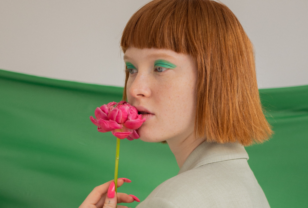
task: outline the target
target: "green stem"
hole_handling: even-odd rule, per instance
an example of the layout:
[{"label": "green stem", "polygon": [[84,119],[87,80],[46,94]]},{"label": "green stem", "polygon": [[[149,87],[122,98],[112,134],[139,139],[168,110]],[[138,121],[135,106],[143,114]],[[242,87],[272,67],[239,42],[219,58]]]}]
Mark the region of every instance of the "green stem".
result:
[{"label": "green stem", "polygon": [[117,194],[117,187],[118,171],[119,156],[120,146],[120,140],[121,139],[117,138],[116,153],[115,168],[114,180],[115,186],[115,191]]}]

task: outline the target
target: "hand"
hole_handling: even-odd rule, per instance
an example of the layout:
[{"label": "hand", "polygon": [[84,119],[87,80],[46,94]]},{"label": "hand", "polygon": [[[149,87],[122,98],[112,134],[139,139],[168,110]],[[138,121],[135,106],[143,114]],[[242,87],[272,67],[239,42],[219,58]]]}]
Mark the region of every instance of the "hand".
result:
[{"label": "hand", "polygon": [[[133,195],[129,195],[125,193],[116,193],[116,196],[115,193],[115,185],[113,180],[110,181],[105,183],[99,186],[95,187],[79,207],[80,208],[128,208],[125,206],[117,206],[117,203],[131,203],[134,201],[140,202],[140,201],[137,197]],[[118,187],[122,186],[124,182],[130,183],[132,181],[131,180],[124,178],[118,178],[117,187]]]}]

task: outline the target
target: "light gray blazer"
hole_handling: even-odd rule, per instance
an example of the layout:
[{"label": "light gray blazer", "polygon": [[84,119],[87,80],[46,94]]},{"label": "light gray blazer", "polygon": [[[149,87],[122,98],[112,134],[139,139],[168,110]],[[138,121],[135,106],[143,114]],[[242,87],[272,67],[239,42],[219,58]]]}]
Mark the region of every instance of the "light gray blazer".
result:
[{"label": "light gray blazer", "polygon": [[255,177],[247,162],[249,158],[244,146],[238,143],[231,143],[223,144],[203,142],[191,153],[181,168],[178,174],[164,182],[154,189],[147,198],[135,208],[270,208],[269,204],[263,191]]}]

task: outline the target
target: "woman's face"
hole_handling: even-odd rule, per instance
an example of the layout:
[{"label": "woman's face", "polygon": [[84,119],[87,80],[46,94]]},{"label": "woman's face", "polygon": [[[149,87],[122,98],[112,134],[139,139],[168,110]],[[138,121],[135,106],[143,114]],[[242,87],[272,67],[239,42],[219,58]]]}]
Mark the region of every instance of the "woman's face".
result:
[{"label": "woman's face", "polygon": [[196,104],[196,92],[197,70],[195,60],[189,55],[177,53],[171,50],[150,48],[141,49],[130,47],[125,52],[124,60],[129,72],[129,77],[127,83],[127,102],[136,107],[142,106],[155,115],[149,116],[144,116],[148,118],[138,130],[141,140],[148,142],[160,142],[165,140],[184,139],[192,134],[194,129],[194,123]]}]

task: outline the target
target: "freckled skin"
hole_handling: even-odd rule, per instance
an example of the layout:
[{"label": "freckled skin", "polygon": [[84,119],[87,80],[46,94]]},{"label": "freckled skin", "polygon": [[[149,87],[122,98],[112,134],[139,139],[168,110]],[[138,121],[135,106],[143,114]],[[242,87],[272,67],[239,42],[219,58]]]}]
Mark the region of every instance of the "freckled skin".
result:
[{"label": "freckled skin", "polygon": [[[188,138],[193,139],[192,135],[194,127],[194,123],[196,103],[196,91],[197,73],[196,62],[190,55],[177,53],[171,50],[150,48],[141,49],[130,47],[124,54],[131,58],[125,60],[125,62],[130,62],[135,66],[136,70],[132,71],[128,78],[127,87],[127,101],[131,104],[135,106],[139,105],[143,106],[155,114],[151,119],[146,121],[139,129],[140,139],[147,142],[158,142],[166,140],[172,141],[176,139],[182,141]],[[164,68],[164,72],[154,71],[154,62],[159,59],[168,61],[177,67],[170,69]],[[156,54],[166,54],[172,57],[166,57],[162,55],[154,56]]]}]

